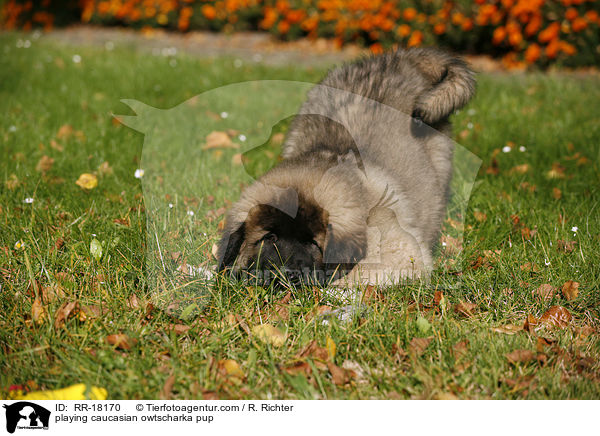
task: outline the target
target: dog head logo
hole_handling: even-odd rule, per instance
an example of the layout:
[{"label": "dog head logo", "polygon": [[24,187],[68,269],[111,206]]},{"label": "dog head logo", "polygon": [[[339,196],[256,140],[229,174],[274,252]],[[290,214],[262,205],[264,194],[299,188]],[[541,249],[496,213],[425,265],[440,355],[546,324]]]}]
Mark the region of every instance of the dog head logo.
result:
[{"label": "dog head logo", "polygon": [[8,405],[4,405],[6,416],[6,428],[9,433],[14,433],[16,429],[48,429],[50,416],[51,412],[43,407],[31,402],[22,401]]}]

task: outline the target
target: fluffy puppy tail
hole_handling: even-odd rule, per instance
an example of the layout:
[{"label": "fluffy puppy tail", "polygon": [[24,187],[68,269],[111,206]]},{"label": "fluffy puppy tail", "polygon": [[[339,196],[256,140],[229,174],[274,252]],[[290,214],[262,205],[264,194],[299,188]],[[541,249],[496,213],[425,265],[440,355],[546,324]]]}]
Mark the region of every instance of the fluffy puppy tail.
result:
[{"label": "fluffy puppy tail", "polygon": [[475,80],[474,73],[465,62],[460,59],[439,50],[428,48],[409,49],[406,54],[409,59],[429,82],[433,85],[417,97],[412,116],[430,125],[434,125],[447,119],[449,115],[466,104],[475,93]]}]

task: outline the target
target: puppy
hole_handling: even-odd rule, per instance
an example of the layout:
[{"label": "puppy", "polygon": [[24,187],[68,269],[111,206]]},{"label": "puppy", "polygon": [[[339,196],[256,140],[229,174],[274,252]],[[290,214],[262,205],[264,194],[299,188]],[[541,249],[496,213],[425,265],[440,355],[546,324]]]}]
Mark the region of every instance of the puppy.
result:
[{"label": "puppy", "polygon": [[231,270],[236,276],[245,273],[258,275],[267,282],[274,277],[296,283],[334,283],[340,285],[374,284],[391,285],[405,279],[427,277],[433,268],[432,250],[438,237],[445,211],[452,172],[453,142],[445,135],[450,132],[449,115],[466,104],[475,92],[474,74],[463,61],[436,49],[414,48],[365,58],[330,71],[323,81],[308,93],[308,98],[291,124],[282,151],[283,161],[244,191],[240,199],[229,211],[218,252],[219,270]]}]

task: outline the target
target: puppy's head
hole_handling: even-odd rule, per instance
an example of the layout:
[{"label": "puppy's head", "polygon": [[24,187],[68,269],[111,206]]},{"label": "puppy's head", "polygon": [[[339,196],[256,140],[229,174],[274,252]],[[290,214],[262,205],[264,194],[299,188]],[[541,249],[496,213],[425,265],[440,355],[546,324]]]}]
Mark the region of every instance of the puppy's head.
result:
[{"label": "puppy's head", "polygon": [[[366,247],[366,228],[350,228],[346,219],[335,210],[336,204],[321,193],[317,200],[309,178],[302,174],[303,185],[290,183],[285,187],[269,185],[259,182],[249,187],[229,213],[225,230],[219,246],[219,271],[230,269],[238,278],[245,272],[251,277],[268,284],[273,280],[297,284],[324,284],[334,274],[345,271],[365,256]],[[346,204],[345,213],[353,213]],[[294,171],[287,171],[286,176],[290,176]],[[339,195],[330,197],[339,201]],[[344,186],[339,186],[340,191],[344,191]]]}]

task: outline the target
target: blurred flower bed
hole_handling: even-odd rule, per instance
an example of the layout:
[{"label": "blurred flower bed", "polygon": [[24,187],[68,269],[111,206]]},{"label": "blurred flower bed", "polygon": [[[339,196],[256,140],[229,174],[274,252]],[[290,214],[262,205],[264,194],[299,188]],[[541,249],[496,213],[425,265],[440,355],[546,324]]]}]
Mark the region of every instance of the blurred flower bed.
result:
[{"label": "blurred flower bed", "polygon": [[209,30],[229,33],[242,30],[265,30],[287,41],[300,38],[333,38],[339,46],[350,43],[367,46],[376,53],[391,47],[429,45],[447,47],[455,51],[501,56],[506,67],[523,67],[529,65],[548,66],[554,63],[565,66],[590,66],[600,64],[600,0],[306,0],[25,0],[7,0],[2,9],[1,22],[4,29],[41,27],[45,29],[76,22],[126,26],[139,29],[160,28],[184,32],[192,30]]}]

